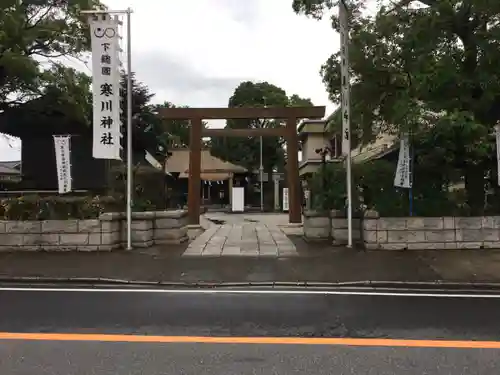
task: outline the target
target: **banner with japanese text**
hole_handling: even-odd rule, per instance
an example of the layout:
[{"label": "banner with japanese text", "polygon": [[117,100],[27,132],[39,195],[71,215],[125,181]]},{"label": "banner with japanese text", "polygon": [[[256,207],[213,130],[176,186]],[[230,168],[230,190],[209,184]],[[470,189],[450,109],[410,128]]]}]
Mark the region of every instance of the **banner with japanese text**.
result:
[{"label": "banner with japanese text", "polygon": [[341,72],[341,106],[342,128],[342,155],[347,155],[351,146],[350,145],[350,132],[351,134],[350,125],[350,86],[349,63],[349,37],[348,14],[348,10],[344,1],[339,1],[339,16],[340,38],[340,57],[341,63],[340,68]]},{"label": "banner with japanese text", "polygon": [[497,180],[499,187],[500,185],[500,125],[496,125],[495,128],[496,147],[497,165]]},{"label": "banner with japanese text", "polygon": [[90,23],[92,56],[93,124],[93,157],[99,159],[121,159],[121,130],[120,83],[120,51],[119,20],[107,14],[96,14],[91,16]]},{"label": "banner with japanese text", "polygon": [[58,191],[61,195],[72,191],[72,184],[70,150],[70,136],[66,135],[62,136],[58,135],[53,136],[54,140],[54,144],[56,160],[57,175],[58,181]]},{"label": "banner with japanese text", "polygon": [[411,188],[412,183],[411,179],[410,160],[410,147],[409,138],[407,134],[403,134],[401,137],[400,142],[399,154],[395,176],[394,181],[394,186],[402,188]]}]

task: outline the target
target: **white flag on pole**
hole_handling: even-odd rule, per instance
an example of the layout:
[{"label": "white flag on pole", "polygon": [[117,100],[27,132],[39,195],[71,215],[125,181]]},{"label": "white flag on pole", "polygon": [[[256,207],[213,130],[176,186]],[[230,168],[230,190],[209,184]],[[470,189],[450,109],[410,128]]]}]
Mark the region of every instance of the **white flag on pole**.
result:
[{"label": "white flag on pole", "polygon": [[404,188],[411,188],[410,163],[410,148],[409,139],[407,134],[403,134],[401,137],[400,142],[399,156],[398,158],[397,167],[394,180],[394,186]]},{"label": "white flag on pole", "polygon": [[107,14],[95,14],[90,17],[91,45],[92,49],[93,105],[93,157],[99,159],[110,159],[121,160],[120,152],[121,148],[121,125],[120,116],[121,112],[120,99],[120,64],[119,57],[120,51],[119,20]]},{"label": "white flag on pole", "polygon": [[70,153],[70,136],[68,135],[61,136],[57,135],[53,135],[55,149],[56,163],[58,183],[58,193],[63,194],[70,192],[72,189],[71,164]]},{"label": "white flag on pole", "polygon": [[341,71],[341,107],[342,129],[342,154],[347,155],[350,148],[350,87],[349,64],[349,55],[348,57],[349,43],[348,12],[344,1],[340,1],[339,4],[340,39]]},{"label": "white flag on pole", "polygon": [[497,179],[499,187],[500,185],[500,125],[496,125],[495,127],[496,137],[496,143],[497,161]]}]

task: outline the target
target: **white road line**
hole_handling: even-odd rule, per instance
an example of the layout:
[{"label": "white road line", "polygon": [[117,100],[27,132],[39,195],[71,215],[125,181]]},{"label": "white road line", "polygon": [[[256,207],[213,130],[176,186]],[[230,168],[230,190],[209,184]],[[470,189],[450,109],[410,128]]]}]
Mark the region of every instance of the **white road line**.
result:
[{"label": "white road line", "polygon": [[69,292],[92,293],[149,293],[172,294],[228,294],[279,295],[336,295],[359,296],[377,296],[400,297],[423,297],[446,298],[479,298],[500,299],[500,294],[473,294],[475,293],[466,294],[462,293],[458,294],[448,292],[446,293],[425,293],[403,292],[388,292],[366,291],[353,291],[297,290],[236,290],[226,289],[204,290],[182,289],[117,289],[95,288],[59,288],[37,287],[33,288],[25,287],[1,287],[0,291],[25,292]]}]

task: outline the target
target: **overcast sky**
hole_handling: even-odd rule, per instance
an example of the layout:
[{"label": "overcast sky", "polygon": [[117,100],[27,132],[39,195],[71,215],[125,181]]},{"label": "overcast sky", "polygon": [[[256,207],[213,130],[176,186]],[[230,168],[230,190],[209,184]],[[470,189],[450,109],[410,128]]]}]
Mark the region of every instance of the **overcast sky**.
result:
[{"label": "overcast sky", "polygon": [[[327,105],[327,116],[333,109],[319,74],[320,67],[332,53],[338,49],[338,36],[331,28],[328,19],[317,21],[293,13],[291,0],[105,0],[105,4],[116,11],[130,6],[133,10],[132,19],[132,69],[137,73],[137,79],[143,82],[156,94],[155,102],[167,100],[179,105],[188,105],[194,107],[225,107],[235,87],[243,80],[266,81],[281,87],[290,95],[295,94],[312,99],[314,105]],[[0,160],[15,160],[20,158],[19,145],[10,146],[2,139],[0,146]],[[90,74],[89,68],[81,67]],[[215,122],[213,126],[223,125]]]}]

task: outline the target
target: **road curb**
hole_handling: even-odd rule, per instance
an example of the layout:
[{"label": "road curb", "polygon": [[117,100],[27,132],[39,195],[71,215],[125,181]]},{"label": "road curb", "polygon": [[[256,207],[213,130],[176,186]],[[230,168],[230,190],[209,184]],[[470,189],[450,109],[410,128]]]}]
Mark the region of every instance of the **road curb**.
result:
[{"label": "road curb", "polygon": [[342,288],[367,288],[378,289],[382,288],[401,289],[437,289],[460,290],[468,289],[485,290],[500,290],[500,283],[496,282],[464,282],[437,280],[433,281],[373,281],[367,280],[363,281],[327,282],[305,281],[289,282],[291,281],[282,282],[278,281],[272,282],[219,282],[201,281],[197,282],[181,281],[155,281],[94,277],[84,277],[86,278],[74,277],[67,278],[63,277],[21,276],[16,277],[0,276],[0,285],[11,284],[85,284],[97,286],[109,285],[161,287],[192,288],[206,289],[213,288],[241,288],[250,287],[273,288],[304,288],[319,289]]}]

